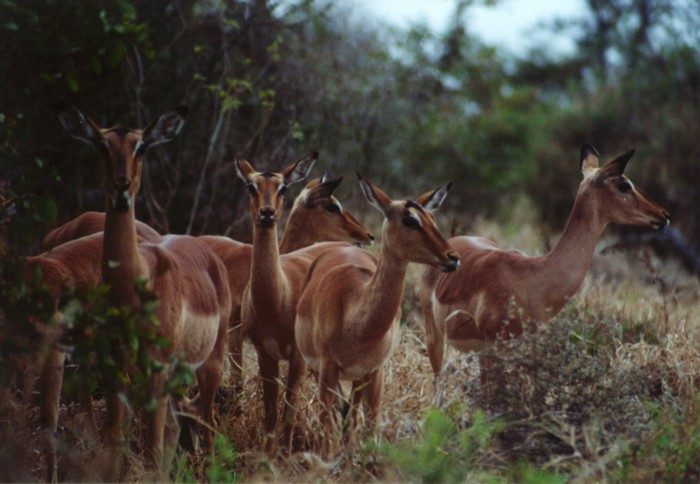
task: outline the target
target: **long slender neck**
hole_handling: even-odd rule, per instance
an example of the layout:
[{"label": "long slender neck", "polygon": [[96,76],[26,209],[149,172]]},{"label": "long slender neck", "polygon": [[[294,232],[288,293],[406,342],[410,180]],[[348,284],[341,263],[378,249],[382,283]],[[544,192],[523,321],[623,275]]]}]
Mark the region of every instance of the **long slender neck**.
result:
[{"label": "long slender neck", "polygon": [[138,249],[135,221],[135,217],[133,205],[127,213],[117,213],[113,211],[108,200],[106,209],[102,261],[102,281],[112,287],[110,293],[114,303],[132,305],[137,300],[134,288],[134,283],[137,276],[144,275]]},{"label": "long slender neck", "polygon": [[312,228],[305,225],[300,219],[296,210],[293,209],[288,218],[279,246],[279,252],[285,254],[301,248],[309,246],[318,241],[313,236],[313,232]]},{"label": "long slender neck", "polygon": [[564,300],[572,296],[582,284],[591,262],[597,242],[605,228],[606,222],[599,218],[595,206],[591,204],[590,196],[584,192],[578,194],[563,233],[555,248],[548,254],[542,258],[541,279],[550,283],[541,285],[543,290],[551,291],[551,297],[559,297]]},{"label": "long slender neck", "polygon": [[363,326],[362,334],[369,339],[378,338],[387,333],[393,323],[400,306],[404,287],[404,281],[408,264],[406,260],[400,258],[383,242],[376,270],[372,277],[363,287],[355,306],[357,312],[361,315]]},{"label": "long slender neck", "polygon": [[284,290],[286,286],[286,279],[281,267],[279,247],[276,228],[265,228],[255,225],[253,233],[253,251],[250,273],[250,286],[251,296],[257,301],[272,301],[272,296],[284,294]]}]

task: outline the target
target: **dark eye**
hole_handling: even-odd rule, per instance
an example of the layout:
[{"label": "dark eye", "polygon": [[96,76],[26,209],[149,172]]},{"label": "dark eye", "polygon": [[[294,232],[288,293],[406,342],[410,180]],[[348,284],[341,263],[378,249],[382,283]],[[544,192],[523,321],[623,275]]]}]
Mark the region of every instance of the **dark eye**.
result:
[{"label": "dark eye", "polygon": [[418,220],[411,216],[404,216],[402,220],[403,225],[408,228],[414,229],[420,227],[420,224]]},{"label": "dark eye", "polygon": [[247,187],[249,192],[251,196],[257,196],[258,193],[256,187],[252,184],[248,184]]},{"label": "dark eye", "polygon": [[285,185],[281,185],[278,190],[278,196],[283,196],[286,192],[287,190],[287,186]]},{"label": "dark eye", "polygon": [[334,213],[339,214],[341,211],[340,207],[337,204],[333,203],[328,203],[330,204],[326,205],[326,210],[331,213]]},{"label": "dark eye", "polygon": [[142,156],[146,151],[148,147],[146,143],[140,142],[136,148],[135,153],[134,151],[134,156]]},{"label": "dark eye", "polygon": [[632,192],[633,189],[631,183],[627,181],[623,181],[619,183],[618,183],[617,187],[620,192],[623,193],[628,193]]}]

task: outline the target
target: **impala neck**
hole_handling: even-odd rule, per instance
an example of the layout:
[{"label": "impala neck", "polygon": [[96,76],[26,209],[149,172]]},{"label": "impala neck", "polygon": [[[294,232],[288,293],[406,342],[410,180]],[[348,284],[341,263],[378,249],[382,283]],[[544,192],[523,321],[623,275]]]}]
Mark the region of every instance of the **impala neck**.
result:
[{"label": "impala neck", "polygon": [[102,278],[104,283],[110,285],[113,301],[122,304],[133,304],[135,296],[134,285],[136,277],[142,274],[136,234],[134,207],[125,213],[115,213],[108,202],[106,210],[104,230],[102,264]]},{"label": "impala neck", "polygon": [[408,262],[398,256],[383,242],[375,273],[363,288],[362,293],[357,302],[356,311],[370,316],[363,318],[364,328],[362,332],[365,338],[370,339],[382,337],[387,333],[393,323],[401,302],[404,288],[404,281]]},{"label": "impala neck", "polygon": [[289,216],[279,245],[279,252],[285,254],[314,244],[316,241],[312,235],[312,230],[301,222],[295,220],[296,216],[295,211],[292,211]]},{"label": "impala neck", "polygon": [[281,267],[279,247],[276,228],[264,228],[255,226],[253,233],[252,259],[250,273],[250,289],[252,297],[258,300],[267,301],[280,300],[275,296],[283,294],[286,287],[286,280]]},{"label": "impala neck", "polygon": [[607,224],[598,215],[594,200],[590,200],[590,195],[585,192],[578,194],[563,233],[555,248],[543,258],[543,270],[542,279],[550,282],[541,286],[544,290],[551,291],[552,297],[561,297],[560,307],[576,292],[581,285],[589,268],[597,243]]}]

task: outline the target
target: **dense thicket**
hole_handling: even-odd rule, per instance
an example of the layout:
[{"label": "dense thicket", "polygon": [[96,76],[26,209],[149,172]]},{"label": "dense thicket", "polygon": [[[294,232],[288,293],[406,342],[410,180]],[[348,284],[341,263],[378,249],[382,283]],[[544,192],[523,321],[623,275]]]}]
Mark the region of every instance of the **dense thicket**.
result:
[{"label": "dense thicket", "polygon": [[[390,31],[342,3],[307,0],[283,3],[272,0],[228,1],[74,0],[1,0],[0,5],[0,176],[15,196],[31,194],[43,217],[25,230],[43,231],[77,214],[102,207],[95,152],[62,133],[56,115],[66,102],[77,106],[101,125],[142,126],[162,112],[182,102],[192,108],[185,130],[176,142],[150,152],[138,216],[163,231],[230,234],[246,240],[249,232],[239,184],[229,164],[235,154],[249,158],[260,166],[274,168],[316,149],[321,153],[320,169],[336,175],[349,175],[358,170],[398,192],[409,192],[452,180],[457,184],[450,202],[458,228],[467,228],[476,215],[508,215],[508,207],[527,193],[542,220],[555,229],[562,227],[579,180],[576,151],[584,141],[596,145],[606,159],[634,147],[639,150],[630,168],[639,184],[672,208],[673,223],[694,240],[700,233],[700,223],[693,214],[700,197],[695,180],[700,166],[695,140],[700,124],[700,55],[697,50],[700,9],[694,1],[648,0],[588,0],[585,15],[548,24],[542,27],[576,40],[576,49],[568,55],[554,54],[543,45],[517,57],[484,44],[469,29],[470,0],[457,1],[454,22],[445,33],[434,33],[419,24],[407,31]],[[19,252],[33,249],[13,238]],[[350,182],[343,187],[344,193],[356,192]]]}]

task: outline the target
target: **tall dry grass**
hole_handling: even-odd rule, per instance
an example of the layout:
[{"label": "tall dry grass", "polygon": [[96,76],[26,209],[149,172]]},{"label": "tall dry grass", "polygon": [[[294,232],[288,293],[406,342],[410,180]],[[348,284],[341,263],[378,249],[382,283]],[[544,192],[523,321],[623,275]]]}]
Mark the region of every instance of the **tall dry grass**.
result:
[{"label": "tall dry grass", "polygon": [[[469,429],[479,411],[491,422],[500,422],[494,439],[480,448],[461,475],[475,481],[493,478],[518,480],[523,466],[546,471],[575,482],[683,479],[698,477],[698,459],[679,460],[684,448],[689,454],[700,440],[677,432],[684,425],[700,432],[697,404],[700,385],[700,317],[696,309],[700,295],[700,284],[672,260],[660,260],[646,247],[614,251],[612,239],[602,241],[583,286],[565,310],[550,323],[526,330],[520,339],[496,343],[491,351],[500,375],[488,392],[480,386],[477,357],[448,350],[443,378],[444,392],[441,409],[459,429]],[[201,453],[182,454],[172,474],[174,480],[204,480],[213,475],[251,481],[320,482],[428,480],[409,472],[388,455],[385,448],[409,444],[421,445],[424,435],[423,418],[434,403],[433,380],[423,341],[422,312],[415,292],[422,269],[412,265],[407,276],[403,307],[404,319],[400,344],[386,366],[383,402],[375,434],[369,435],[363,425],[331,462],[323,462],[312,452],[317,442],[325,437],[320,430],[316,381],[309,374],[301,388],[299,423],[294,440],[294,453],[269,459],[260,452],[262,432],[262,393],[254,350],[246,343],[244,375],[237,401],[223,401],[218,416],[219,430],[235,455],[219,465],[219,474],[208,474],[213,466]],[[69,480],[90,480],[94,446],[83,437],[77,405],[66,401],[61,410],[59,435],[61,478]],[[37,441],[38,417],[33,409],[27,416],[33,430],[26,446],[7,433],[12,445],[0,445],[3,462],[14,462],[15,472],[4,477],[44,476]],[[474,231],[494,238],[504,247],[515,247],[533,254],[546,250],[540,234],[532,228],[517,232],[500,231],[495,224],[478,222]],[[138,481],[149,479],[137,446],[131,446],[125,480]],[[661,460],[656,445],[661,438],[674,442],[682,449]],[[225,387],[233,387],[227,370]],[[12,420],[4,412],[2,425]],[[96,402],[99,415],[102,403]]]}]

